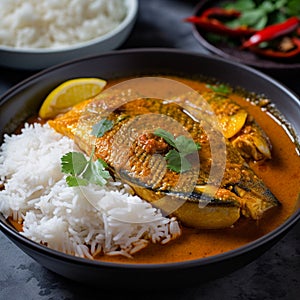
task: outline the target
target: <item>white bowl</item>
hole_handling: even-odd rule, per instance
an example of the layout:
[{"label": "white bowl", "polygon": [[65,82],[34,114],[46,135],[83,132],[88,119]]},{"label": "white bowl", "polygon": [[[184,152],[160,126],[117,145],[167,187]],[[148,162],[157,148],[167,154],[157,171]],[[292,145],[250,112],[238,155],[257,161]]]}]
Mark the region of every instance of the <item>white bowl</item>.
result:
[{"label": "white bowl", "polygon": [[20,69],[33,70],[37,70],[52,66],[59,63],[89,55],[98,54],[115,49],[123,43],[129,35],[133,28],[136,18],[138,10],[138,0],[124,0],[127,8],[127,14],[124,20],[115,28],[106,34],[88,41],[79,43],[59,49],[45,48],[17,48],[1,45],[0,46],[0,66]]}]

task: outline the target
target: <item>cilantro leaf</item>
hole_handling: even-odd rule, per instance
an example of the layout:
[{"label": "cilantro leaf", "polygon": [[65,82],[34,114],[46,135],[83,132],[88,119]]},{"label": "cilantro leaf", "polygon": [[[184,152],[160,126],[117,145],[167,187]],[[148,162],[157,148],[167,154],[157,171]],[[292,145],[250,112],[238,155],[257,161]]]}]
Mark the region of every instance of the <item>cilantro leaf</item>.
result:
[{"label": "cilantro leaf", "polygon": [[268,17],[265,15],[263,16],[257,21],[256,25],[253,25],[253,27],[259,30],[264,28],[264,26],[265,28],[268,22]]},{"label": "cilantro leaf", "polygon": [[92,160],[94,154],[93,150],[90,157],[88,161],[83,154],[78,152],[70,152],[61,157],[61,168],[62,172],[68,174],[66,181],[69,187],[73,187],[82,185],[85,186],[89,183],[96,184],[102,186],[106,184],[108,179],[110,178],[110,173],[104,168],[107,168],[107,164],[103,160],[99,159],[95,161]]},{"label": "cilantro leaf", "polygon": [[79,152],[68,152],[68,153],[61,157],[61,169],[63,173],[70,174],[74,176],[77,175],[81,174],[86,167],[87,163],[88,163],[87,160],[83,154]]},{"label": "cilantro leaf", "polygon": [[102,159],[98,159],[94,162],[90,161],[85,171],[82,175],[82,177],[88,181],[88,182],[102,186],[106,184],[107,180],[105,180],[110,178],[110,173],[106,170],[104,169],[108,166],[107,165]]},{"label": "cilantro leaf", "polygon": [[191,169],[191,164],[186,157],[174,149],[171,149],[165,156],[165,157],[167,161],[167,166],[169,169],[178,173],[182,173],[187,171]]},{"label": "cilantro leaf", "polygon": [[68,177],[67,175],[66,181],[69,187],[82,186],[86,186],[88,185],[88,181],[85,179],[80,178],[76,176],[69,175]]},{"label": "cilantro leaf", "polygon": [[91,134],[99,138],[100,137],[102,137],[105,133],[111,129],[112,129],[113,125],[114,125],[113,121],[106,119],[102,119],[102,120],[97,123],[98,124],[93,125]]},{"label": "cilantro leaf", "polygon": [[169,145],[175,147],[176,149],[176,145],[174,137],[171,133],[167,131],[160,128],[159,128],[154,131],[154,135],[158,136],[164,139]]},{"label": "cilantro leaf", "polygon": [[262,29],[263,28],[267,25],[268,17],[267,19],[267,14],[263,8],[262,9],[258,9],[258,8],[254,10],[245,11],[239,19],[239,21],[242,27],[243,24],[254,28],[258,30]]},{"label": "cilantro leaf", "polygon": [[154,134],[162,138],[171,146],[175,149],[171,149],[165,156],[167,163],[167,167],[171,170],[179,173],[185,172],[191,169],[191,164],[188,160],[186,156],[193,153],[197,152],[200,148],[200,144],[193,141],[194,140],[182,135],[179,136],[175,139],[171,133],[160,128],[159,128],[154,131]]},{"label": "cilantro leaf", "polygon": [[165,157],[167,161],[167,167],[171,170],[176,172],[179,173],[181,172],[181,158],[179,152],[174,149],[171,149],[165,156]]},{"label": "cilantro leaf", "polygon": [[224,84],[215,85],[207,84],[206,86],[209,88],[213,91],[217,93],[225,94],[225,95],[230,93],[232,91],[230,87]]},{"label": "cilantro leaf", "polygon": [[192,166],[191,165],[191,164],[185,156],[181,156],[181,173],[185,172],[190,170]]},{"label": "cilantro leaf", "polygon": [[175,143],[177,150],[182,154],[186,155],[191,154],[195,152],[200,149],[200,147],[199,143],[195,143],[193,140],[181,135],[176,138]]}]

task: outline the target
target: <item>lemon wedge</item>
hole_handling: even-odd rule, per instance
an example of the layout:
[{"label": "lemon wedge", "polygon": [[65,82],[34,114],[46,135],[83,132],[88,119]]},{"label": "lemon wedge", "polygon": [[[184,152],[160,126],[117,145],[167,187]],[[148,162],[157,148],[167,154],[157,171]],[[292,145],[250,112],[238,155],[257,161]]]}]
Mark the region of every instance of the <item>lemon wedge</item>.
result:
[{"label": "lemon wedge", "polygon": [[98,78],[77,78],[66,81],[51,91],[44,101],[41,107],[39,112],[39,116],[44,119],[52,118],[58,115],[58,114],[66,112],[69,108],[80,102],[88,99],[95,96],[101,92],[105,86],[107,82],[105,80]]}]

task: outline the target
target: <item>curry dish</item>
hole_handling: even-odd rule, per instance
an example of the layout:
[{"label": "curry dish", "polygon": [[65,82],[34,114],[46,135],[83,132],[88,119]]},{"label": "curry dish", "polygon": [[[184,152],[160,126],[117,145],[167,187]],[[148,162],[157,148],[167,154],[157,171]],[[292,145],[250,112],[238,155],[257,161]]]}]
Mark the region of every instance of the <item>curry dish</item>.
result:
[{"label": "curry dish", "polygon": [[[98,256],[99,260],[129,263],[157,263],[176,262],[201,258],[222,253],[244,245],[270,232],[286,220],[295,211],[300,190],[300,161],[296,145],[292,142],[285,129],[267,109],[262,109],[261,105],[256,105],[241,93],[226,92],[226,94],[212,90],[212,86],[198,80],[173,77],[167,77],[183,83],[201,94],[201,99],[193,94],[184,93],[172,103],[165,103],[158,97],[145,98],[137,94],[133,96],[135,100],[121,105],[117,95],[112,95],[107,103],[105,99],[105,94],[79,104],[65,114],[49,121],[50,126],[57,131],[74,139],[79,146],[88,154],[92,152],[91,145],[95,143],[95,155],[105,160],[116,176],[129,184],[138,195],[165,211],[169,211],[182,223],[182,235],[167,245],[151,245],[130,259],[119,256]],[[166,128],[175,135],[186,134],[160,116],[166,115],[182,125],[195,142],[200,144],[199,157],[191,157],[191,167],[187,172],[179,173],[169,170],[159,173],[165,166],[160,155],[155,156],[156,161],[150,160],[154,153],[164,154],[171,148],[164,140],[150,132],[157,128]],[[219,133],[208,114],[200,115],[201,122],[197,122],[186,112],[191,107],[186,107],[187,99],[196,106],[200,107],[203,97],[215,113],[225,139],[221,136],[219,141],[224,141],[226,156],[223,176],[217,188],[210,181],[209,174],[212,164],[211,136],[217,137]],[[151,123],[154,127],[140,132],[127,146],[125,134],[139,115],[152,115]],[[90,135],[86,134],[91,126],[104,117],[113,121],[115,125],[110,131],[95,140]],[[122,139],[115,150],[112,142],[118,138]],[[185,189],[192,181],[193,191]],[[115,80],[108,84],[112,86],[122,80]],[[200,159],[200,169],[195,168],[198,166],[196,159]],[[170,207],[169,203],[175,203],[175,208]],[[210,128],[210,136],[204,129]],[[119,105],[117,110],[113,109],[115,104]],[[90,113],[97,107],[96,114]],[[199,204],[204,203],[203,207],[199,210]],[[156,167],[151,170],[150,165]],[[163,196],[163,201],[158,200]]]}]

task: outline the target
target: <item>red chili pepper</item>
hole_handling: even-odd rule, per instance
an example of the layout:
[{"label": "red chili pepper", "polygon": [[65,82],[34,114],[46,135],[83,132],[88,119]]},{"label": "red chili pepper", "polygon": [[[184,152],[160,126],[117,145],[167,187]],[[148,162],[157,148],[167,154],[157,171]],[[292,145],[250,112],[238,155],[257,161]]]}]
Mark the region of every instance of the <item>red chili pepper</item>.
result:
[{"label": "red chili pepper", "polygon": [[229,10],[221,8],[215,7],[217,8],[210,8],[206,10],[199,16],[192,16],[185,19],[186,22],[190,22],[195,24],[202,29],[207,31],[230,36],[235,37],[248,36],[257,32],[254,29],[245,27],[239,27],[235,29],[231,28],[227,26],[215,17],[227,17],[236,18],[240,16],[240,12],[235,10]]},{"label": "red chili pepper", "polygon": [[296,30],[299,24],[299,19],[296,17],[292,17],[283,22],[268,26],[261,30],[256,33],[247,40],[242,44],[242,49],[257,45],[262,42],[271,40],[277,37],[284,35],[293,31]]},{"label": "red chili pepper", "polygon": [[249,49],[253,52],[260,55],[268,57],[277,58],[290,58],[300,54],[300,39],[295,37],[290,38],[295,46],[295,48],[294,49],[286,52],[277,50],[275,50],[268,48],[265,49],[257,47],[250,47]]}]

